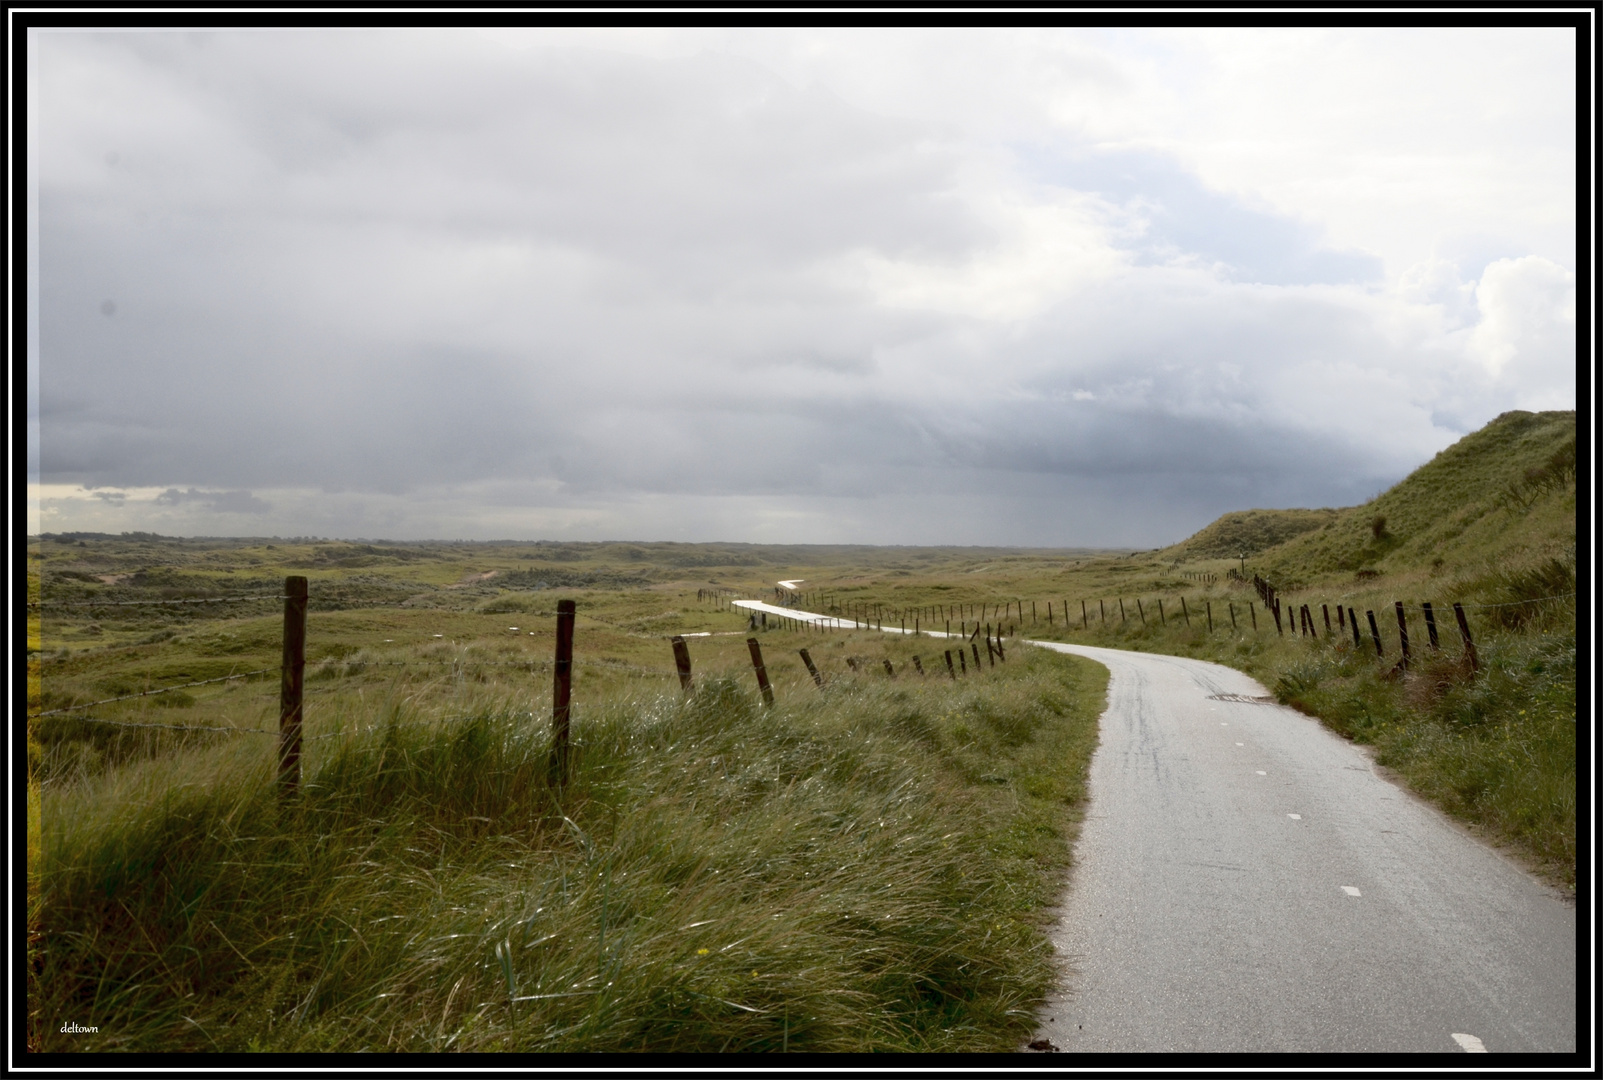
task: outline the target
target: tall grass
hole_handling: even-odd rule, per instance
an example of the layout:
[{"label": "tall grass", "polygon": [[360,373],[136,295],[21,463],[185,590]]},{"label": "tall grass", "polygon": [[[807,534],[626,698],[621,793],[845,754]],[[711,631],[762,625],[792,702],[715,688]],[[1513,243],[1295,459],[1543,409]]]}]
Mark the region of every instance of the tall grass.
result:
[{"label": "tall grass", "polygon": [[[277,799],[262,746],[244,741],[143,761],[43,791],[30,920],[29,1047],[38,1050],[960,1051],[1014,1049],[1056,973],[1041,921],[1060,884],[1102,700],[1106,670],[1082,661],[1018,649],[1003,667],[967,681],[851,676],[767,710],[733,680],[706,679],[691,698],[639,697],[579,715],[572,779],[557,788],[548,781],[546,724],[515,708],[485,709],[454,723],[425,722],[399,701],[338,737],[315,743],[300,797],[288,804]],[[60,1035],[64,1023],[98,1026],[97,1035]]]}]

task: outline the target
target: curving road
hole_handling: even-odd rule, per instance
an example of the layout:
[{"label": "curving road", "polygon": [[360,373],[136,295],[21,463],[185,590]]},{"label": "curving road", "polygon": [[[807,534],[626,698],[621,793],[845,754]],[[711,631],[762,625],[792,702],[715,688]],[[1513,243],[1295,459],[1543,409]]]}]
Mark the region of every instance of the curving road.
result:
[{"label": "curving road", "polygon": [[[1065,965],[1065,985],[1046,1003],[1038,1034],[1060,1050],[1092,1052],[1575,1052],[1577,1043],[1575,904],[1378,773],[1365,752],[1292,709],[1272,703],[1263,687],[1241,672],[1205,661],[1052,642],[1030,643],[1102,662],[1111,672],[1100,742],[1091,764],[1088,807],[1053,942]],[[834,627],[851,621],[743,600],[737,605]]]},{"label": "curving road", "polygon": [[1039,641],[1041,646],[1094,659],[1110,668],[1109,699],[1091,768],[1088,809],[1054,942],[1067,968],[1067,986],[1047,1003],[1039,1034],[1067,1051],[1270,1051],[1573,1052],[1577,1046],[1575,906],[1376,772],[1366,753],[1289,707],[1247,700],[1266,691],[1242,672],[1197,660]]}]

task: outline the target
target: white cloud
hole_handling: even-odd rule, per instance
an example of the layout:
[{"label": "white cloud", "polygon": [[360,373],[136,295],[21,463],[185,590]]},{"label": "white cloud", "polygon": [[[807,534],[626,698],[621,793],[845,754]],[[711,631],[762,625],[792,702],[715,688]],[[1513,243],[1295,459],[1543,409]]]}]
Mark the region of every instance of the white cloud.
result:
[{"label": "white cloud", "polygon": [[[1480,319],[1471,336],[1470,351],[1501,381],[1515,386],[1525,399],[1573,401],[1576,303],[1574,273],[1538,255],[1517,259],[1496,260],[1484,269],[1475,293]],[[1567,375],[1569,395],[1562,392]],[[1561,404],[1544,407],[1568,407]]]}]

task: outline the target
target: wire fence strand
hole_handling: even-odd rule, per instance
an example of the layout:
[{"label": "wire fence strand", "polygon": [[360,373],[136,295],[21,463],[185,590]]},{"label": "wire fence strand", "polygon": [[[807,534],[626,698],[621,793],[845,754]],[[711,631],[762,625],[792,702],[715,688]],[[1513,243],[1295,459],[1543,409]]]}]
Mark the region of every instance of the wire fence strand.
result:
[{"label": "wire fence strand", "polygon": [[268,600],[287,599],[283,594],[260,594],[225,597],[114,601],[108,600],[92,600],[74,601],[52,600],[29,601],[27,606],[31,608],[42,607],[97,607],[148,606],[239,602],[255,600]]},{"label": "wire fence strand", "polygon": [[78,722],[105,724],[113,726],[224,733],[229,734],[263,734],[272,735],[278,732],[269,729],[217,727],[194,725],[169,724],[154,722],[130,721],[91,717],[77,717]]},{"label": "wire fence strand", "polygon": [[254,671],[149,690],[133,694],[119,696],[82,704],[68,706],[27,715],[27,720],[91,708],[106,704],[137,699],[188,688],[249,678],[282,669],[272,668],[265,668]]}]

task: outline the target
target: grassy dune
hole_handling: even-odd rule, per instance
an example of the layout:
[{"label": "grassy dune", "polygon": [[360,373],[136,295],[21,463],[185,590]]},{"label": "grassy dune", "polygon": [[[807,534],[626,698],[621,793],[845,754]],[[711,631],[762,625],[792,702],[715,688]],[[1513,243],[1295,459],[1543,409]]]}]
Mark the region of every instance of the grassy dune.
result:
[{"label": "grassy dune", "polygon": [[[930,644],[851,634],[821,637],[775,631],[763,635],[778,677],[778,705],[761,707],[750,678],[717,650],[744,637],[694,639],[702,676],[692,698],[637,680],[607,689],[578,677],[573,778],[554,788],[548,774],[548,714],[504,682],[430,693],[395,682],[348,690],[309,711],[304,795],[287,807],[274,796],[268,749],[252,738],[161,747],[45,784],[39,806],[40,850],[30,861],[29,1046],[41,1050],[351,1050],[716,1051],[1011,1050],[1025,1037],[1056,972],[1041,920],[1061,884],[1106,680],[1099,666],[1027,651],[963,681],[913,675],[909,661]],[[809,644],[832,678],[823,693],[789,669],[781,654]],[[100,1027],[96,1036],[59,1035],[67,1019]]]}]

